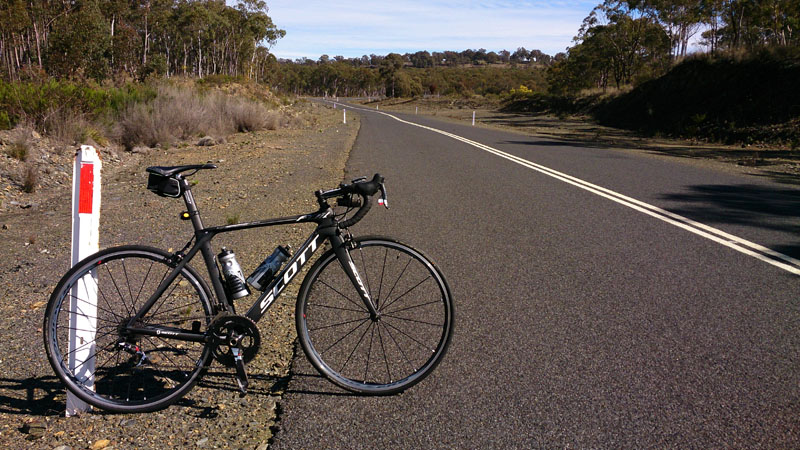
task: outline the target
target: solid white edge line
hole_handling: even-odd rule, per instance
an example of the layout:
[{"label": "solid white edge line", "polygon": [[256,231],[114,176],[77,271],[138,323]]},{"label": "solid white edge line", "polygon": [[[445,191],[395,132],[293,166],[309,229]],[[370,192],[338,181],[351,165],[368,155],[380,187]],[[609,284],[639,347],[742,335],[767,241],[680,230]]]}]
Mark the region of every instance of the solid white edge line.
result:
[{"label": "solid white edge line", "polygon": [[[481,143],[438,129],[404,120],[382,111],[348,106],[349,108],[366,112],[381,114],[403,123],[421,128],[455,139],[487,152],[595,194],[693,233],[797,275],[800,275],[800,260],[710,226],[671,212],[658,207],[569,175],[532,162]],[[786,262],[778,261],[772,258],[776,258]]]}]

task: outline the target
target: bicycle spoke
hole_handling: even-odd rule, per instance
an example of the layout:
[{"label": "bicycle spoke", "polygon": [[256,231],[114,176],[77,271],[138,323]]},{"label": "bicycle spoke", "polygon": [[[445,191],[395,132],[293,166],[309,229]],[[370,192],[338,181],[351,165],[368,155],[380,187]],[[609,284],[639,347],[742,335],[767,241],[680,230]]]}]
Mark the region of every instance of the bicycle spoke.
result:
[{"label": "bicycle spoke", "polygon": [[365,321],[370,319],[368,317],[364,319],[355,319],[328,325],[322,326],[321,327],[309,328],[309,332],[316,331],[329,328],[345,325],[361,321]]},{"label": "bicycle spoke", "polygon": [[429,274],[428,277],[424,279],[411,288],[409,289],[401,295],[397,297],[392,301],[383,307],[387,308],[398,301],[406,295],[415,289],[426,281],[432,278]]},{"label": "bicycle spoke", "polygon": [[[171,312],[183,309],[189,307],[193,305],[193,303],[187,303],[169,309],[164,311],[161,311],[156,314],[150,314],[147,316],[149,320],[149,318],[153,318],[170,313]],[[162,302],[162,305],[167,302],[165,301],[166,302]]]},{"label": "bicycle spoke", "polygon": [[345,361],[341,368],[339,370],[340,373],[343,372],[346,366],[352,357],[355,352],[358,348],[363,340],[366,334],[372,327],[372,323],[370,323],[366,329],[364,331],[358,341],[356,345],[353,349],[348,357]]},{"label": "bicycle spoke", "polygon": [[[391,333],[386,324],[383,324],[386,330],[386,332],[408,364],[408,366],[413,368],[414,366],[413,364],[397,341]],[[387,361],[387,372],[388,370],[388,359]]]},{"label": "bicycle spoke", "polygon": [[125,301],[125,299],[121,292],[108,266],[109,265],[104,265],[105,268],[108,273],[112,283],[114,286],[116,290],[119,295],[120,299],[125,307],[129,315],[133,314],[134,309],[132,305],[130,308],[129,308]]},{"label": "bicycle spoke", "polygon": [[387,327],[391,327],[392,328],[401,334],[410,339],[416,343],[421,347],[428,351],[435,352],[435,350],[431,350],[427,345],[419,341],[402,330],[396,327],[391,324],[384,321],[382,321]]},{"label": "bicycle spoke", "polygon": [[395,316],[388,314],[384,314],[384,317],[389,317],[394,319],[412,322],[422,324],[438,327],[442,327],[443,325],[444,324],[439,324],[413,319],[396,316]]},{"label": "bicycle spoke", "polygon": [[155,265],[155,261],[152,261],[149,267],[148,268],[147,272],[143,278],[142,283],[142,285],[140,286],[135,299],[134,303],[138,302],[138,300],[143,290],[147,280],[148,279],[154,265]]},{"label": "bicycle spoke", "polygon": [[130,284],[130,282],[125,264],[125,260],[124,258],[120,259],[123,270],[123,271],[130,296],[132,304],[132,308],[135,308],[135,302],[134,298]]},{"label": "bicycle spoke", "polygon": [[390,383],[393,379],[389,365],[388,357],[386,351],[383,341],[381,330],[380,326],[377,327],[378,332],[379,342],[381,347],[381,351],[384,357],[384,361],[387,373]]},{"label": "bicycle spoke", "polygon": [[410,258],[401,272],[398,276],[389,292],[386,297],[386,298],[390,298],[397,284],[402,277],[405,272],[410,264],[412,260]]},{"label": "bicycle spoke", "polygon": [[[193,364],[195,363],[195,359],[190,356],[189,354],[189,350],[187,349],[183,352],[178,354],[186,358]],[[158,341],[159,340],[167,346],[171,346],[172,345],[161,337],[157,337]],[[174,361],[171,358],[167,357],[170,361]],[[175,366],[176,368],[181,367],[176,364]]]},{"label": "bicycle spoke", "polygon": [[384,312],[383,314],[389,315],[395,313],[409,310],[426,306],[433,304],[440,304],[442,303],[442,299],[439,299],[417,305],[407,307],[391,311]]},{"label": "bicycle spoke", "polygon": [[173,280],[173,284],[171,289],[169,293],[165,295],[162,294],[161,298],[163,299],[159,304],[156,309],[156,311],[150,314],[151,317],[157,315],[162,307],[168,302],[172,295],[178,287],[181,281],[175,282],[177,279],[175,280]]},{"label": "bicycle spoke", "polygon": [[358,310],[347,308],[331,306],[315,303],[307,303],[308,306],[320,307],[323,308],[339,310],[351,312],[363,313],[366,311],[362,309]]},{"label": "bicycle spoke", "polygon": [[388,248],[384,248],[384,255],[379,284],[378,289],[379,289],[378,294],[376,298],[376,308],[380,311],[380,302],[384,277],[386,265],[388,254]]},{"label": "bicycle spoke", "polygon": [[369,364],[371,356],[372,346],[374,338],[375,330],[376,327],[370,327],[372,330],[370,335],[370,339],[365,366],[364,382],[367,382],[368,378]]},{"label": "bicycle spoke", "polygon": [[345,339],[356,330],[361,327],[361,325],[371,320],[368,318],[360,322],[357,326],[352,329],[347,333],[337,340],[331,345],[320,353],[320,354],[324,354],[325,353],[332,348]]},{"label": "bicycle spoke", "polygon": [[[98,305],[93,305],[95,304],[94,303],[84,299],[78,297],[74,295],[70,294],[70,298],[74,299],[78,301],[86,303],[95,306],[99,311],[107,313],[112,315],[115,316],[115,319],[121,319],[121,317],[116,315],[116,314],[109,310],[102,308]],[[70,311],[68,312],[73,313],[77,314],[77,312]],[[106,321],[110,322],[111,321],[103,319]]]},{"label": "bicycle spoke", "polygon": [[335,288],[331,286],[324,281],[323,280],[319,280],[320,283],[325,286],[329,288],[347,300],[355,305],[360,307],[363,311],[367,311],[367,310],[363,305],[363,303],[360,304],[351,299],[347,296],[345,295]]}]

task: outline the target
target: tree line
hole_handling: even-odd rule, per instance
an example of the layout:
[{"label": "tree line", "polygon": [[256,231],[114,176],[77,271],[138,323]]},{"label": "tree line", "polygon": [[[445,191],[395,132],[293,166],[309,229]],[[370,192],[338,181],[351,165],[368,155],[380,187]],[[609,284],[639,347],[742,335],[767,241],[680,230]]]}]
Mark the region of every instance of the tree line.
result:
[{"label": "tree line", "polygon": [[152,74],[167,76],[176,74],[199,77],[217,74],[263,79],[274,59],[268,49],[286,33],[273,25],[265,2],[260,0],[241,0],[231,7],[223,0],[4,0],[0,6],[0,54],[3,78],[11,81],[48,76],[63,78],[89,78],[100,80],[113,76],[140,79]]},{"label": "tree line", "polygon": [[548,74],[551,94],[567,94],[593,87],[605,89],[610,85],[619,87],[663,75],[675,62],[686,58],[690,41],[697,39],[713,54],[724,52],[751,52],[763,48],[800,47],[800,3],[796,0],[763,0],[757,1],[735,0],[607,0],[595,8],[584,20],[572,47],[568,49],[567,56],[552,66]]},{"label": "tree line", "polygon": [[[504,50],[499,52],[488,52],[484,49],[474,50],[434,52],[421,51],[414,53],[363,56],[359,58],[330,57],[323,54],[317,61],[303,58],[293,61],[280,59],[267,81],[275,88],[298,95],[329,96],[368,96],[411,97],[425,95],[498,95],[520,84],[543,87],[544,73],[541,69],[548,66],[554,59],[538,50],[528,51],[521,47],[512,53]],[[495,59],[491,55],[497,55],[500,59]]]}]

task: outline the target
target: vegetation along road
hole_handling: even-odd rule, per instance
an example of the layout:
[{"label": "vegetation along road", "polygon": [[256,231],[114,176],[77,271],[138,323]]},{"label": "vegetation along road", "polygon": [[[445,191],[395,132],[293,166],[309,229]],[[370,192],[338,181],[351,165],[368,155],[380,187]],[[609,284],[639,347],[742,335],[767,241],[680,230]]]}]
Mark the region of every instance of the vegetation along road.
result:
[{"label": "vegetation along road", "polygon": [[688,447],[792,447],[800,438],[796,417],[800,411],[800,316],[797,293],[800,252],[797,231],[800,200],[798,188],[725,166],[636,152],[594,148],[405,114],[360,109],[362,125],[346,169],[348,178],[380,171],[386,178],[392,209],[375,211],[353,230],[355,234],[388,233],[428,251],[449,279],[456,303],[456,333],[448,356],[429,378],[401,395],[381,398],[351,396],[321,379],[300,354],[295,358],[274,448],[377,448]]}]

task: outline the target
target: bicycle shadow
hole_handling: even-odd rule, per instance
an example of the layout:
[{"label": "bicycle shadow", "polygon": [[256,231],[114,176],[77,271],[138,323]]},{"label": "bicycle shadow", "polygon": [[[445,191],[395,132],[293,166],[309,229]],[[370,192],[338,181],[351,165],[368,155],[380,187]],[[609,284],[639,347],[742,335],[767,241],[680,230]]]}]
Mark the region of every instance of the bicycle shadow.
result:
[{"label": "bicycle shadow", "polygon": [[286,390],[285,391],[286,394],[318,395],[338,397],[360,397],[362,395],[341,389],[334,385],[324,377],[316,373],[307,373],[304,371],[290,374]]},{"label": "bicycle shadow", "polygon": [[[22,379],[12,378],[0,378],[0,413],[16,415],[47,416],[53,416],[63,414],[65,409],[65,398],[66,392],[59,378],[54,375],[38,377],[30,377]],[[7,395],[7,393],[18,392],[20,396]]]},{"label": "bicycle shadow", "polygon": [[[0,414],[38,416],[42,417],[63,415],[66,407],[66,390],[59,378],[53,374],[39,377],[17,378],[0,378]],[[268,375],[254,374],[249,377],[253,381],[247,395],[248,398],[264,398],[292,394],[355,397],[360,395],[342,390],[330,383],[327,379],[316,373],[302,371],[279,377]],[[239,393],[234,375],[230,372],[219,370],[209,370],[194,389],[201,388],[227,393]],[[217,410],[200,400],[193,398],[190,391],[188,396],[181,399],[171,406],[191,409],[196,411],[187,413],[199,418],[214,419],[218,414]],[[117,414],[96,409],[91,414]]]}]

